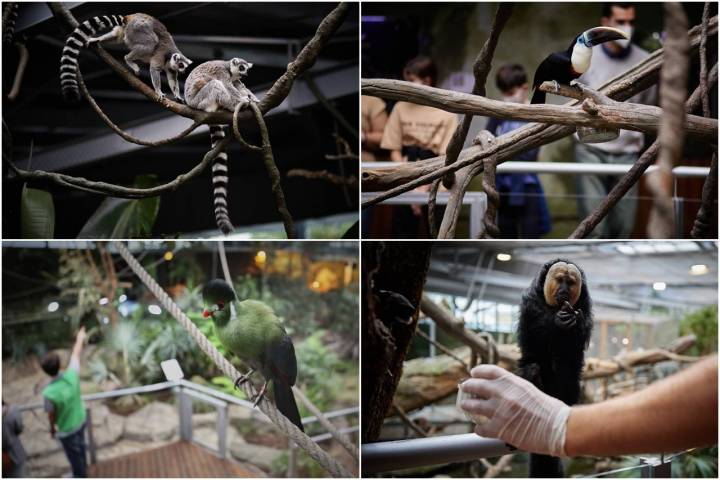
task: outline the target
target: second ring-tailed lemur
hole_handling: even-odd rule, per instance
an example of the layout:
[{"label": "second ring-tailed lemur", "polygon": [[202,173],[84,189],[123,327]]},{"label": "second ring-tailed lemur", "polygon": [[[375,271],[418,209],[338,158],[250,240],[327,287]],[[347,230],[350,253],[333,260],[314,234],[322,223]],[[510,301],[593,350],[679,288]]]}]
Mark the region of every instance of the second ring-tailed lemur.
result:
[{"label": "second ring-tailed lemur", "polygon": [[[68,36],[62,55],[60,73],[61,85],[63,96],[66,100],[78,100],[80,96],[77,79],[78,60],[80,49],[92,43],[113,40],[123,41],[130,51],[125,57],[125,61],[135,74],[139,74],[140,69],[135,61],[140,61],[149,64],[151,79],[154,91],[163,98],[161,72],[165,71],[169,85],[176,99],[182,101],[177,73],[183,73],[192,62],[180,52],[168,30],[160,21],[149,15],[137,13],[128,16],[112,15],[97,16],[83,22]],[[96,32],[105,29],[112,29],[108,34],[93,38]]]},{"label": "second ring-tailed lemur", "polygon": [[[253,64],[239,58],[234,58],[228,61],[221,60],[205,62],[194,69],[187,78],[185,84],[185,98],[188,106],[209,112],[213,112],[221,109],[233,111],[239,103],[259,102],[256,96],[242,83],[241,78],[247,74]],[[228,202],[228,165],[226,152],[222,151],[213,160],[212,168],[214,193],[214,206],[216,222],[221,231],[226,235],[233,231],[233,227],[229,217]],[[225,128],[221,125],[210,125],[211,141],[212,149],[225,135]]]}]

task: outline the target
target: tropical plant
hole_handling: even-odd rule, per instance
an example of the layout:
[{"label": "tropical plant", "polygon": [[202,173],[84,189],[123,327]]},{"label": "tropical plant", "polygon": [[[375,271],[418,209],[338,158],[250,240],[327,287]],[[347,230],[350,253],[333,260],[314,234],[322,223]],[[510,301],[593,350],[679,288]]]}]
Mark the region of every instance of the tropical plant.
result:
[{"label": "tropical plant", "polygon": [[718,311],[717,306],[710,306],[694,311],[681,320],[680,327],[680,331],[682,335],[695,334],[697,338],[696,344],[685,353],[691,355],[706,355],[717,351],[718,333]]}]

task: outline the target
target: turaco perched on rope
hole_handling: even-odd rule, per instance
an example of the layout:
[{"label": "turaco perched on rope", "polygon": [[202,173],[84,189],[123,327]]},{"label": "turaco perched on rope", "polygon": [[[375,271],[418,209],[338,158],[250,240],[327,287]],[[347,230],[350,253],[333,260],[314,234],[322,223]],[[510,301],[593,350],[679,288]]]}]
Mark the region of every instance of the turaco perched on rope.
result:
[{"label": "turaco perched on rope", "polygon": [[[210,281],[204,286],[202,294],[207,308],[203,311],[203,316],[212,318],[217,328],[218,337],[224,346],[250,367],[250,371],[236,379],[235,388],[249,379],[251,374],[256,370],[261,373],[265,381],[254,401],[254,405],[258,404],[267,391],[268,385],[272,380],[272,391],[277,409],[301,430],[303,430],[301,419],[292,391],[297,375],[297,363],[293,344],[291,339],[287,334],[280,320],[269,306],[260,301],[252,300],[237,301],[233,288],[224,280],[216,279]],[[235,316],[233,319],[231,305],[235,306]]]}]

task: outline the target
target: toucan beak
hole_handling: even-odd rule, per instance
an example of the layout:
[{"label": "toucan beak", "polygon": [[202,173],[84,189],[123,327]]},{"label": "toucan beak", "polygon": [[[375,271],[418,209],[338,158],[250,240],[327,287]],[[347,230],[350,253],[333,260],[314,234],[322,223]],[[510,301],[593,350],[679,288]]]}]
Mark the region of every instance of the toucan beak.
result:
[{"label": "toucan beak", "polygon": [[621,30],[611,27],[600,26],[602,27],[596,27],[585,31],[583,35],[585,39],[585,44],[589,46],[595,46],[613,40],[628,39],[627,35]]}]

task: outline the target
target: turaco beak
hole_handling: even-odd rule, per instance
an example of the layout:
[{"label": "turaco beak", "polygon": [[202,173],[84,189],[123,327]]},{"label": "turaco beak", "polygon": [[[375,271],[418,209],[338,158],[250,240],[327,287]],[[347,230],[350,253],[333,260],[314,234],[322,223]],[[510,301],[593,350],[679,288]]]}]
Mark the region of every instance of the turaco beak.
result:
[{"label": "turaco beak", "polygon": [[204,309],[202,315],[205,318],[213,316],[213,313],[210,311],[206,309]]},{"label": "turaco beak", "polygon": [[601,26],[602,27],[597,27],[586,30],[583,34],[583,40],[586,46],[591,47],[613,40],[628,39],[627,35],[622,31],[616,28]]}]

